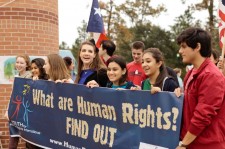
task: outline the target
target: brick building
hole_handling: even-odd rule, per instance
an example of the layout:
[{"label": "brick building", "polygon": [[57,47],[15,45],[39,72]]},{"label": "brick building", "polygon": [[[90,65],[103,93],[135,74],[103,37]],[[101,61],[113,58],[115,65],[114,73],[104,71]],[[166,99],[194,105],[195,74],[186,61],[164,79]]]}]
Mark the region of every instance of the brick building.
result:
[{"label": "brick building", "polygon": [[[31,56],[44,56],[51,53],[58,53],[58,0],[1,0],[0,3],[0,56],[13,56],[26,53]],[[12,84],[0,84],[0,131],[3,134],[0,134],[0,139],[4,148],[8,148],[9,136],[8,127],[8,123],[3,117],[7,107],[9,101],[12,88]],[[20,142],[19,148],[25,148],[23,143]]]}]

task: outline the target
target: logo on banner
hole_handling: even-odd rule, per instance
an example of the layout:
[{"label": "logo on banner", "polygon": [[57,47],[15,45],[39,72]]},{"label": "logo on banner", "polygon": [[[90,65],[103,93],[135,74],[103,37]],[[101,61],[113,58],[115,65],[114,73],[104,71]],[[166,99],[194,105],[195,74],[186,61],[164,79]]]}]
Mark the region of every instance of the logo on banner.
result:
[{"label": "logo on banner", "polygon": [[[33,111],[29,109],[30,105],[29,99],[26,98],[26,95],[28,95],[30,91],[30,86],[27,84],[25,84],[22,93],[24,96],[22,97],[18,95],[17,95],[15,99],[13,97],[12,102],[15,106],[16,104],[15,108],[16,107],[13,114],[12,113],[11,119],[15,117],[15,115],[17,120],[18,118],[19,113],[23,112],[23,120],[27,127],[28,125],[29,127],[29,112],[33,112]],[[21,105],[21,103],[24,109],[24,113],[22,110]]]}]

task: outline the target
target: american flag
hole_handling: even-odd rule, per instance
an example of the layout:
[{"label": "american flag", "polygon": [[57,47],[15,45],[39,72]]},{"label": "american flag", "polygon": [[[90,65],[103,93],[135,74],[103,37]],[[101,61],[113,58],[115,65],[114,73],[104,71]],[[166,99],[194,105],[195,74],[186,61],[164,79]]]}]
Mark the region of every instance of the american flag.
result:
[{"label": "american flag", "polygon": [[225,0],[219,0],[219,9],[218,14],[219,12],[219,17],[221,20],[221,21],[225,22]]},{"label": "american flag", "polygon": [[225,38],[224,32],[225,34],[225,0],[219,0],[219,6],[218,13],[220,21],[219,26],[219,40],[220,38],[219,44],[221,48],[222,50],[223,48],[223,44],[225,39],[224,36]]},{"label": "american flag", "polygon": [[108,39],[105,33],[103,21],[99,6],[98,1],[99,0],[93,0],[88,24],[87,29],[86,31],[89,32],[93,32],[93,37],[96,43],[96,45],[99,49],[100,45],[100,44],[102,40],[106,40]]},{"label": "american flag", "polygon": [[220,38],[219,44],[222,49],[223,47],[223,43],[225,39],[224,40],[225,26],[225,22],[221,21],[219,24],[219,40]]}]

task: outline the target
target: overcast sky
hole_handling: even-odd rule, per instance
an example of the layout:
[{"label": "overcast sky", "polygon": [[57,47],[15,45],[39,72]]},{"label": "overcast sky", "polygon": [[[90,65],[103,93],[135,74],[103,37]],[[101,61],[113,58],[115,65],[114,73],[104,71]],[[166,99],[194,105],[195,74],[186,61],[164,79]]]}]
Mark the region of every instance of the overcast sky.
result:
[{"label": "overcast sky", "polygon": [[[59,45],[63,41],[65,41],[70,48],[78,36],[77,29],[77,27],[81,26],[82,19],[88,22],[92,0],[58,0],[59,12],[58,11],[59,17]],[[175,16],[176,17],[183,13],[186,9],[188,4],[197,2],[201,2],[203,0],[189,0],[187,5],[183,5],[181,4],[181,0],[152,0],[151,3],[154,7],[155,6],[159,3],[164,3],[168,11],[164,13],[159,17],[151,20],[154,24],[159,25],[163,28],[168,29],[170,28],[168,27],[174,23]],[[206,12],[201,12],[197,14],[195,14],[195,17],[202,17],[201,21],[206,22],[206,18],[207,14]],[[121,2],[126,0],[114,0],[116,4],[117,3]],[[102,0],[106,2],[110,0]]]}]

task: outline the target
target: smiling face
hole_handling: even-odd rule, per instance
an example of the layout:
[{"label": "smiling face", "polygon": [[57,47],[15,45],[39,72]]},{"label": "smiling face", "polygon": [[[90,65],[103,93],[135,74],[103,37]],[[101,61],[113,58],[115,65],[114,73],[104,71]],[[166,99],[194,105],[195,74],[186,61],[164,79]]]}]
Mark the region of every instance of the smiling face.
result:
[{"label": "smiling face", "polygon": [[17,57],[15,66],[16,70],[20,73],[18,74],[21,74],[26,71],[27,64],[26,63],[25,59],[22,57]]},{"label": "smiling face", "polygon": [[132,55],[134,62],[139,63],[143,62],[142,61],[143,50],[141,49],[132,49]]},{"label": "smiling face", "polygon": [[121,70],[123,69],[115,62],[111,62],[108,64],[107,75],[109,79],[113,84],[118,86],[119,85],[119,81],[123,74],[124,75],[126,73],[126,69]]},{"label": "smiling face", "polygon": [[83,64],[86,68],[90,66],[90,65],[93,61],[96,55],[95,51],[94,50],[93,46],[85,44],[86,45],[83,45],[80,51],[80,58],[83,63]]},{"label": "smiling face", "polygon": [[153,56],[152,53],[148,52],[149,53],[145,53],[142,58],[142,67],[144,71],[147,76],[152,76],[160,72],[160,70],[159,69],[162,64],[162,61],[156,62],[156,60]]},{"label": "smiling face", "polygon": [[40,70],[36,64],[34,63],[31,64],[31,70],[33,78],[34,76],[37,77],[40,75]]}]

